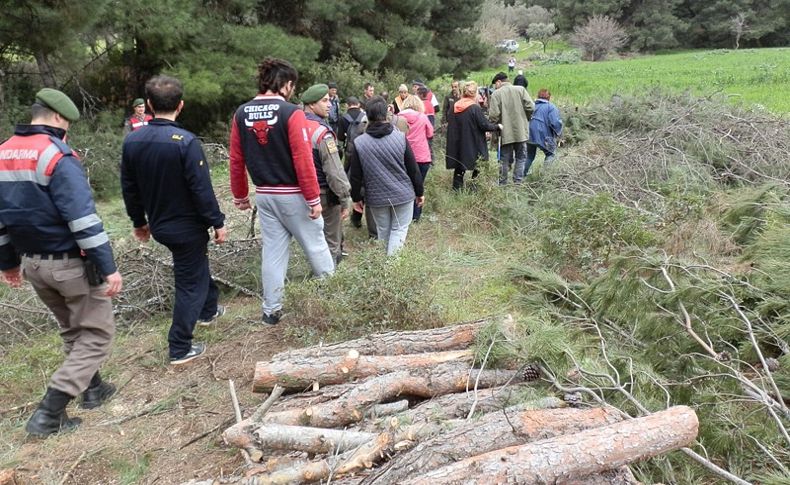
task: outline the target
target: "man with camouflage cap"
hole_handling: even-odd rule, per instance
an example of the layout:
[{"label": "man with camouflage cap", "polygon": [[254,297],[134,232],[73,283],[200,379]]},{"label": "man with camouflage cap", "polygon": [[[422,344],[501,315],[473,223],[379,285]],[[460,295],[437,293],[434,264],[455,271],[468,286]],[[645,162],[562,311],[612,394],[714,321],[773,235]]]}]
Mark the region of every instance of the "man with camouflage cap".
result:
[{"label": "man with camouflage cap", "polygon": [[145,112],[146,108],[144,98],[138,98],[133,101],[132,105],[134,112],[130,118],[125,121],[124,126],[124,135],[143,127],[147,125],[153,118],[153,116]]},{"label": "man with camouflage cap", "polygon": [[14,136],[0,146],[0,269],[3,281],[13,287],[20,287],[24,275],[44,304],[56,315],[67,358],[51,377],[45,396],[26,425],[27,432],[34,436],[45,437],[62,430],[76,428],[80,422],[79,418],[70,419],[64,411],[70,400],[82,394],[81,408],[98,407],[115,392],[115,386],[102,381],[98,370],[108,355],[115,329],[110,298],[121,291],[122,279],[116,268],[109,239],[97,214],[88,183],[79,160],[64,140],[70,123],[79,119],[79,111],[69,97],[57,90],[46,88],[38,92],[31,108],[32,123],[17,125]]},{"label": "man with camouflage cap", "polygon": [[342,221],[347,217],[350,204],[350,185],[341,162],[335,134],[326,121],[331,108],[331,103],[328,84],[318,84],[310,87],[301,96],[307,121],[307,134],[311,143],[314,163],[320,190],[321,204],[323,208],[324,234],[334,261],[339,262],[341,256],[342,230]]}]

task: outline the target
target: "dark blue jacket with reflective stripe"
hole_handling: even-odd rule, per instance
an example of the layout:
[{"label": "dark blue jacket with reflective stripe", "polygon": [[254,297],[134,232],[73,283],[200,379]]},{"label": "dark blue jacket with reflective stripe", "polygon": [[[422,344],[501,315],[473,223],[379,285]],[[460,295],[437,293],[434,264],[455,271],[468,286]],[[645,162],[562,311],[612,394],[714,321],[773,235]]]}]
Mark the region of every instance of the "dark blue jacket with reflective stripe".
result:
[{"label": "dark blue jacket with reflective stripe", "polygon": [[97,214],[89,185],[79,160],[64,141],[65,130],[43,125],[18,125],[12,138],[0,145],[0,270],[10,269],[19,266],[19,253],[45,254],[83,251],[105,276],[117,271],[108,237]]}]

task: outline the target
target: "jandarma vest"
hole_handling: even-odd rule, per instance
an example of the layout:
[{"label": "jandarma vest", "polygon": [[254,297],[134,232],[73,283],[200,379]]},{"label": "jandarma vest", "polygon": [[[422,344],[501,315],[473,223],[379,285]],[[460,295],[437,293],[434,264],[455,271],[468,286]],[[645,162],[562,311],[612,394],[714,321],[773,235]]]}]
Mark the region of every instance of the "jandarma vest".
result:
[{"label": "jandarma vest", "polygon": [[390,134],[380,138],[376,138],[366,133],[356,138],[354,142],[355,148],[363,169],[365,192],[365,204],[371,207],[385,207],[399,205],[411,202],[415,199],[415,194],[413,184],[406,171],[404,158],[407,142],[404,134],[398,130],[393,130]]},{"label": "jandarma vest", "polygon": [[130,117],[128,121],[132,132],[144,126],[148,125],[148,123],[153,117],[149,115],[145,115],[142,121],[138,118],[134,116]]},{"label": "jandarma vest", "polygon": [[[25,137],[15,136],[0,146],[0,181],[7,182],[20,182],[25,181],[34,182],[42,186],[49,185],[49,180],[58,162],[62,158],[63,154],[60,146],[54,142],[51,136],[44,134],[38,134]],[[60,145],[65,145],[60,141]]]}]

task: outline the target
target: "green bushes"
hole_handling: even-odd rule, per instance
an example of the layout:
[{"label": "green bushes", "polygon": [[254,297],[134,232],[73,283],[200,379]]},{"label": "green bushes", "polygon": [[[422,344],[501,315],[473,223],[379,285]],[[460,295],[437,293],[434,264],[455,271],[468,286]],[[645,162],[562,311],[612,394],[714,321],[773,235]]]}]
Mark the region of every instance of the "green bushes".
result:
[{"label": "green bushes", "polygon": [[429,328],[442,322],[443,309],[436,301],[439,282],[436,278],[439,263],[418,250],[406,250],[396,257],[387,258],[379,244],[372,243],[366,247],[355,252],[353,265],[348,263],[341,264],[333,277],[306,281],[300,284],[287,286],[287,302],[298,311],[293,320],[298,325],[303,337],[312,340],[318,335],[334,340],[389,329],[404,329]]},{"label": "green bushes", "polygon": [[599,266],[608,262],[610,255],[621,251],[627,246],[646,247],[656,243],[656,234],[650,228],[650,221],[643,215],[619,203],[609,193],[600,193],[588,199],[579,197],[561,198],[539,213],[544,229],[540,236],[541,249],[550,259],[558,264],[588,268]]},{"label": "green bushes", "polygon": [[581,53],[576,48],[563,51],[546,54],[547,53],[537,52],[528,56],[527,60],[534,63],[544,65],[577,64],[581,62]]}]

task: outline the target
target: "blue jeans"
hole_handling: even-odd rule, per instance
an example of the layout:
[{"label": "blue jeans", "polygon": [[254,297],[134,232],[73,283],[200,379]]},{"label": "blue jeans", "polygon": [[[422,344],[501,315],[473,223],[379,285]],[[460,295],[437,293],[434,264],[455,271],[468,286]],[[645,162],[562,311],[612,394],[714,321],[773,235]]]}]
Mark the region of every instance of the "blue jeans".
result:
[{"label": "blue jeans", "polygon": [[501,146],[500,173],[499,184],[503,185],[507,184],[510,169],[514,164],[515,158],[515,165],[513,169],[513,183],[520,184],[524,176],[525,168],[527,160],[527,142],[517,142],[515,143],[504,144]]},{"label": "blue jeans", "polygon": [[413,203],[407,201],[407,203],[394,206],[374,207],[370,208],[378,230],[378,239],[385,242],[387,255],[390,256],[398,252],[405,243],[409,225],[412,221]]},{"label": "blue jeans", "polygon": [[[427,174],[431,167],[433,163],[418,163],[418,165],[421,175],[423,183],[424,185]],[[417,205],[415,200],[413,211],[413,221],[417,221],[420,219],[422,208],[417,206]]]},{"label": "blue jeans", "polygon": [[554,154],[541,146],[535,144],[527,143],[527,159],[524,171],[524,178],[528,174],[532,164],[535,160],[538,148],[544,153],[545,157],[544,164],[548,164],[554,160]]}]

